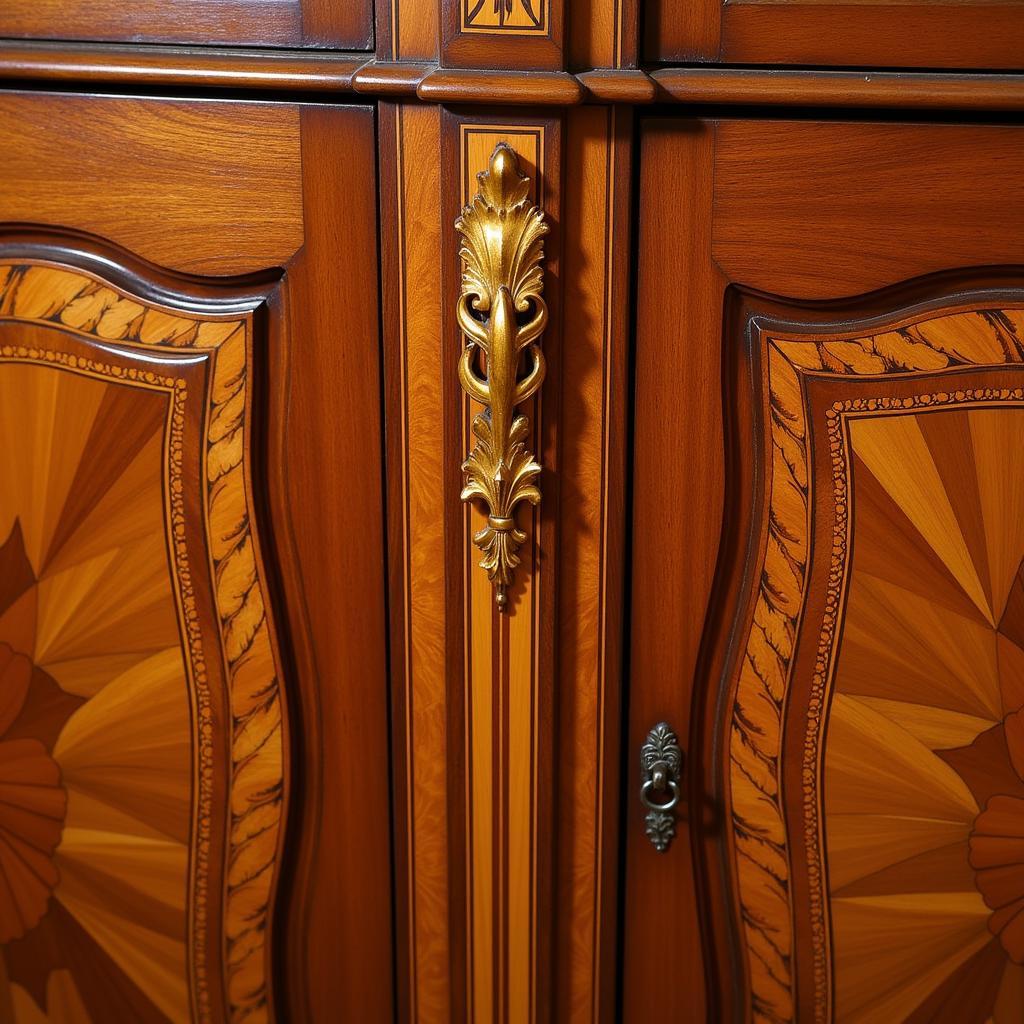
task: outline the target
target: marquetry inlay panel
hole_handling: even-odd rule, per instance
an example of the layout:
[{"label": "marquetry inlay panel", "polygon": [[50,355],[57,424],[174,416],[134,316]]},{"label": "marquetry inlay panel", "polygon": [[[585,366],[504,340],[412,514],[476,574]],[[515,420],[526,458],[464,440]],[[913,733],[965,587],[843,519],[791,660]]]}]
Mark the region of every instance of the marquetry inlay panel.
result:
[{"label": "marquetry inlay panel", "polygon": [[0,263],[0,754],[0,1005],[17,1024],[47,1019],[97,1021],[111,1018],[138,1021],[268,1020],[268,939],[284,790],[282,699],[253,512],[249,450],[253,324],[251,313],[192,315],[155,304],[79,270],[26,261]]},{"label": "marquetry inlay panel", "polygon": [[517,35],[546,34],[548,30],[549,9],[551,0],[461,0],[461,31],[486,34],[497,33],[505,35]]},{"label": "marquetry inlay panel", "polygon": [[731,845],[752,1012],[755,1020],[860,1020],[963,1021],[970,1015],[1004,1024],[1024,1016],[1024,578],[1024,308],[1005,298],[908,313],[883,325],[842,334],[812,327],[796,331],[757,321],[765,446],[763,511],[755,521],[757,587],[746,610],[728,728]]}]

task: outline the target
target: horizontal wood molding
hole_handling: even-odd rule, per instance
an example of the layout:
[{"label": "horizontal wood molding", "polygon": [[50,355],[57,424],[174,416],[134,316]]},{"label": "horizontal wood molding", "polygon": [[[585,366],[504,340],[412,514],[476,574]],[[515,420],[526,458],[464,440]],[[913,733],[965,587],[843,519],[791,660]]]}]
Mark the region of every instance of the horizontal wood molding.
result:
[{"label": "horizontal wood molding", "polygon": [[483,71],[437,69],[419,83],[416,91],[418,98],[429,102],[516,105],[549,105],[562,106],[573,105],[581,101],[583,91],[575,76],[561,72]]},{"label": "horizontal wood molding", "polygon": [[576,77],[585,90],[585,100],[603,103],[630,104],[644,104],[654,102],[659,88],[648,74],[641,70],[598,69],[579,73]]},{"label": "horizontal wood molding", "polygon": [[1024,111],[1024,73],[966,73],[792,69],[788,68],[664,67],[656,69],[600,68],[570,72],[546,70],[487,70],[439,67],[431,61],[368,60],[360,53],[11,41],[0,42],[0,81],[185,87],[416,98],[427,103],[568,106],[586,103],[637,105],[671,103],[698,106],[829,107],[855,109],[950,110],[1005,112]]},{"label": "horizontal wood molding", "polygon": [[656,70],[650,76],[656,84],[659,100],[698,105],[832,106],[851,108],[897,108],[904,110],[954,109],[959,110],[1015,111],[1024,109],[1024,74],[796,70],[765,68],[761,69],[701,68],[687,67]]},{"label": "horizontal wood molding", "polygon": [[433,71],[435,67],[431,64],[390,61],[372,61],[361,66],[352,79],[354,89],[358,92],[372,96],[387,97],[415,96],[418,84]]},{"label": "horizontal wood molding", "polygon": [[0,79],[69,82],[123,83],[168,86],[218,87],[239,89],[322,90],[352,91],[354,73],[367,62],[366,54],[338,53],[313,53],[294,50],[268,50],[80,43],[28,42],[5,40],[0,43]]}]

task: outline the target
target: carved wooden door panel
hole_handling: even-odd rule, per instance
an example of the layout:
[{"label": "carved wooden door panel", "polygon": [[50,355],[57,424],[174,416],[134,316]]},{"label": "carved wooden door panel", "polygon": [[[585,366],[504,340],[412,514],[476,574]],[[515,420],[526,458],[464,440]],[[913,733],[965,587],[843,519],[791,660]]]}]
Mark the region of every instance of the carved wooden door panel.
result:
[{"label": "carved wooden door panel", "polygon": [[[386,736],[379,447],[359,448],[379,430],[375,313],[360,301],[376,280],[372,116],[364,110],[317,112],[310,121],[294,106],[212,104],[19,96],[0,99],[0,127],[8,157],[0,222],[0,1020],[17,1022],[241,1022],[386,1018],[391,1002]],[[340,511],[323,528],[303,512],[316,491]],[[125,159],[111,165],[79,127],[81,118]],[[77,182],[55,196],[32,165],[44,152],[50,161],[45,180]],[[357,253],[338,259],[334,244],[341,221]],[[352,405],[340,412],[324,398],[344,387]],[[336,502],[341,480],[373,483]],[[341,145],[357,177],[341,186]],[[275,178],[260,204],[254,202],[264,173]],[[346,565],[344,586],[320,565]],[[248,218],[237,202],[261,206],[260,218]],[[355,841],[345,814],[359,822]]]},{"label": "carved wooden door panel", "polygon": [[[639,395],[651,395],[651,411],[638,406],[631,751],[660,718],[676,728],[685,751],[686,807],[669,850],[659,853],[644,837],[640,806],[632,816],[627,869],[626,1019],[639,1021],[659,1003],[688,1018],[775,1022],[1018,1021],[1024,1017],[1024,470],[1024,250],[1018,238],[1024,214],[1020,181],[970,153],[979,142],[1019,149],[1020,134],[993,127],[733,123],[648,127],[643,141],[645,191],[679,204],[679,177],[704,173],[702,207],[684,215],[701,251],[683,256],[680,214],[641,233]],[[699,960],[687,992],[652,988],[658,942],[669,939]],[[671,487],[694,496],[701,511],[683,511],[680,543],[655,532],[657,501]],[[685,263],[691,321],[675,320],[662,261]],[[665,598],[665,563],[692,583],[685,598]],[[945,152],[957,173],[918,160],[925,147]],[[682,411],[665,414],[669,392],[693,397]],[[707,607],[702,630],[690,620],[697,602]],[[976,196],[960,174],[985,182]],[[862,151],[866,165],[842,158]]]}]

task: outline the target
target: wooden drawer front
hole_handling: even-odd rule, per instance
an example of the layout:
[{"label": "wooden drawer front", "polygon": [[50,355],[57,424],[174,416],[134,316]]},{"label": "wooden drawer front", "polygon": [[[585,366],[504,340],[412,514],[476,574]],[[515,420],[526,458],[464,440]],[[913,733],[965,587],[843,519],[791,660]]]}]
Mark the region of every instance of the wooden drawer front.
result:
[{"label": "wooden drawer front", "polygon": [[122,42],[182,43],[214,45],[288,47],[328,47],[365,51],[373,47],[371,0],[345,0],[339,4],[328,0],[174,0],[127,0],[123,3],[101,0],[6,0],[0,12],[0,36],[15,38],[46,38]]},{"label": "wooden drawer front", "polygon": [[951,3],[922,0],[894,3],[865,0],[850,3],[833,0],[741,0],[735,3],[718,0],[662,0],[647,23],[646,54],[652,60],[715,60],[777,64],[878,66],[932,68],[985,68],[1016,69],[1024,66],[1024,18],[1016,0],[961,0]]},{"label": "wooden drawer front", "polygon": [[[708,1012],[709,1019],[808,1022],[1018,1020],[1024,1015],[1021,839],[1024,834],[1024,618],[1024,489],[1024,257],[1021,183],[1012,165],[1023,140],[1018,130],[982,126],[740,121],[672,125],[652,119],[644,130],[642,191],[653,202],[641,226],[634,545],[631,746],[662,717],[689,739],[690,827],[699,856],[693,869],[683,843],[660,855],[645,841],[639,804],[629,834],[625,1005],[637,1021],[653,1009],[652,942],[673,941],[702,958],[712,985],[671,994],[680,1019]],[[659,527],[679,494],[691,494],[693,509],[679,512],[680,540]],[[689,583],[671,599],[671,572]],[[705,927],[697,949],[697,906]]]},{"label": "wooden drawer front", "polygon": [[[0,99],[0,131],[7,156],[0,202],[0,961],[0,1018],[21,1024],[59,1013],[67,1020],[208,1022],[388,1018],[392,1000],[386,695],[376,315],[362,299],[376,287],[373,116],[367,109],[4,94]],[[352,480],[377,482],[342,501],[334,499]],[[312,512],[326,501],[339,510],[330,518]],[[342,820],[360,822],[357,844]]]}]

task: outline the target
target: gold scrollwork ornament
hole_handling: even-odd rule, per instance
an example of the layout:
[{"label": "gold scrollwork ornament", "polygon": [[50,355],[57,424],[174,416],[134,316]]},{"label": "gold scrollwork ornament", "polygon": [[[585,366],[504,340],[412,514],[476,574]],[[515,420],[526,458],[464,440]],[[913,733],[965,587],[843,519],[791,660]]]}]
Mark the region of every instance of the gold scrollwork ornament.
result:
[{"label": "gold scrollwork ornament", "polygon": [[456,318],[467,339],[459,364],[459,379],[466,393],[486,408],[474,417],[472,428],[478,442],[463,465],[465,484],[461,494],[462,500],[482,499],[488,507],[487,524],[473,536],[483,555],[480,564],[495,585],[498,609],[507,609],[507,594],[526,534],[515,523],[515,508],[522,500],[537,505],[541,496],[537,481],[542,468],[526,446],[530,421],[514,407],[535,395],[545,378],[545,358],[537,343],[549,317],[543,297],[543,236],[549,232],[542,211],[528,201],[529,179],[520,173],[516,153],[503,141],[493,151],[487,169],[478,174],[479,191],[454,224],[462,237],[460,252],[464,267]]}]

